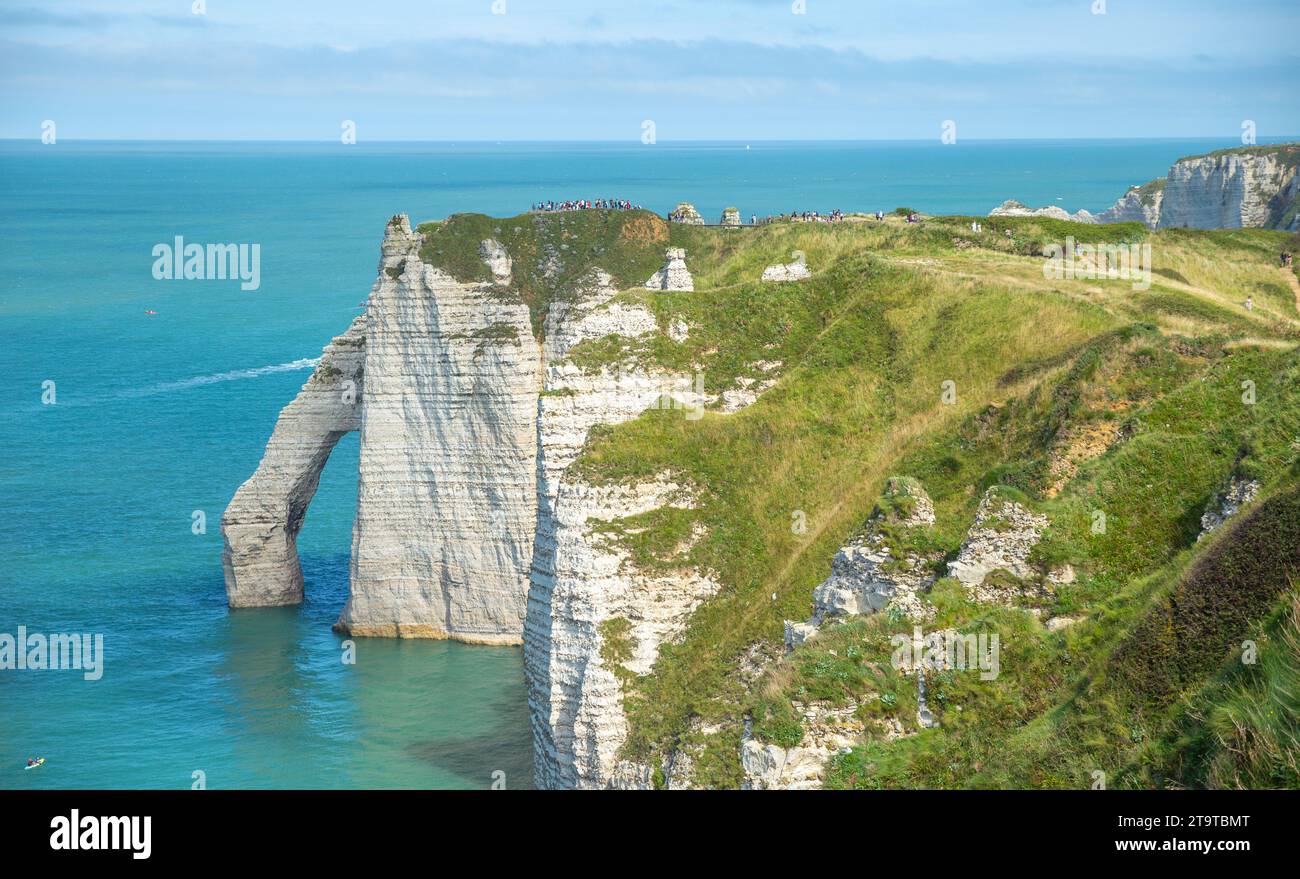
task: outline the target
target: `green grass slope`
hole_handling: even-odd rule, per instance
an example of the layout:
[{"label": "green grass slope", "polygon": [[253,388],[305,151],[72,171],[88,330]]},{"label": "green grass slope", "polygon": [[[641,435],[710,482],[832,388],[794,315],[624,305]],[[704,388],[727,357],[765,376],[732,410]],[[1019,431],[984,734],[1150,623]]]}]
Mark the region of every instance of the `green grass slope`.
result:
[{"label": "green grass slope", "polygon": [[[531,304],[539,333],[544,309],[593,264],[613,274],[625,299],[648,305],[664,328],[682,319],[692,330],[682,343],[661,332],[631,343],[613,338],[584,343],[573,356],[589,368],[626,360],[697,372],[712,395],[761,377],[778,379],[755,403],[731,415],[712,409],[697,421],[665,408],[593,433],[575,466],[592,482],[633,481],[665,472],[697,491],[697,507],[653,512],[610,528],[639,565],[707,570],[724,588],[695,612],[682,639],[664,645],[650,674],[625,680],[629,758],[653,762],[682,746],[692,747],[696,784],[731,788],[742,780],[737,747],[744,718],[753,717],[756,737],[789,746],[801,732],[792,702],[856,703],[863,721],[894,721],[904,736],[865,735],[827,770],[831,787],[1087,787],[1099,771],[1114,785],[1295,784],[1295,665],[1282,646],[1297,635],[1286,592],[1298,540],[1295,489],[1300,477],[1300,311],[1275,258],[1288,236],[1264,230],[1147,232],[1140,224],[1082,225],[1041,218],[985,218],[983,232],[970,232],[970,218],[775,224],[741,231],[672,225],[644,212],[591,212],[499,219],[463,214],[426,226],[423,259],[465,279],[486,277],[475,251],[483,237],[501,240],[515,259],[514,295]],[[803,619],[837,549],[864,524],[889,476],[916,477],[933,498],[937,521],[920,539],[937,559],[956,554],[985,489],[996,486],[1051,521],[1031,560],[1041,575],[1068,562],[1079,574],[1071,584],[1025,590],[1016,607],[980,605],[954,580],[940,579],[926,598],[936,617],[927,627],[1000,635],[1003,671],[994,681],[944,672],[929,683],[938,728],[918,729],[914,682],[890,667],[890,635],[911,632],[912,622],[882,613],[830,628],[753,679],[739,672],[759,648],[779,655],[783,619]],[[1150,245],[1153,264],[1149,287],[1118,279],[1047,277],[1042,254],[1068,237],[1085,244]],[[1259,481],[1262,499],[1227,527],[1198,542],[1201,512],[1232,475]],[[645,290],[667,246],[684,247],[697,289],[692,293]],[[797,283],[760,283],[762,269],[803,252],[814,277]],[[1231,650],[1254,632],[1261,646],[1258,666],[1233,667]],[[1042,621],[1063,614],[1081,621],[1051,632]],[[704,535],[683,554],[671,551],[696,531]]]}]

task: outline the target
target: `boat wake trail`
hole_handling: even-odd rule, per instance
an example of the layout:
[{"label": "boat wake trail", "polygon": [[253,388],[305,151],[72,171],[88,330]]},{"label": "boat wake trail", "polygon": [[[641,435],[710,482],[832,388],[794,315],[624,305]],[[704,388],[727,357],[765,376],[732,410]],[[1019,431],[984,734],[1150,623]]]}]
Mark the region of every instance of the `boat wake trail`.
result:
[{"label": "boat wake trail", "polygon": [[119,396],[132,397],[147,396],[229,381],[257,378],[269,374],[314,368],[321,360],[317,358],[303,358],[284,363],[199,376],[181,380],[161,383],[146,387],[122,392]]}]

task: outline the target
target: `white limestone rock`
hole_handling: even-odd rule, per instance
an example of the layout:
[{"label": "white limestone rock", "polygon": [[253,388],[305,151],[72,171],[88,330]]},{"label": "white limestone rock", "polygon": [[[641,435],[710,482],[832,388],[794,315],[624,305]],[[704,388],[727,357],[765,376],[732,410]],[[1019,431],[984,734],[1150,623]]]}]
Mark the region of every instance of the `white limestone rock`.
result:
[{"label": "white limestone rock", "polygon": [[813,617],[806,623],[787,623],[787,649],[792,650],[828,620],[878,612],[893,604],[913,618],[921,619],[928,615],[920,596],[934,581],[929,559],[907,552],[896,558],[879,526],[887,522],[902,528],[927,527],[935,522],[932,502],[918,481],[903,477],[894,477],[886,481],[881,508],[869,519],[864,532],[839,549],[832,562],[831,575],[813,590]]},{"label": "white limestone rock", "polygon": [[646,282],[645,287],[649,289],[654,289],[676,291],[694,291],[693,279],[687,268],[685,261],[686,251],[681,248],[668,248],[665,253],[665,265]]},{"label": "white limestone rock", "polygon": [[800,646],[819,632],[820,626],[816,623],[811,621],[805,622],[800,622],[784,620],[784,641],[787,654]]},{"label": "white limestone rock", "polygon": [[1249,147],[1181,159],[1174,163],[1167,176],[1130,189],[1114,206],[1098,216],[1100,222],[1140,221],[1150,228],[1270,228],[1294,231],[1300,228],[1300,213],[1295,209],[1300,201],[1300,147],[1294,143],[1268,147]]},{"label": "white limestone rock", "polygon": [[1283,151],[1243,150],[1178,160],[1170,170],[1160,207],[1159,228],[1185,227],[1203,229],[1230,228],[1280,228],[1292,231],[1300,228],[1300,216],[1293,212],[1288,222],[1283,219],[1288,205],[1293,206],[1300,195],[1300,183],[1294,150],[1289,161]]},{"label": "white limestone rock", "polygon": [[676,222],[688,225],[705,225],[705,221],[693,205],[686,202],[682,202],[677,205],[672,212],[675,217]]},{"label": "white limestone rock", "polygon": [[1160,178],[1142,186],[1134,186],[1111,207],[1097,216],[1100,223],[1141,222],[1150,229],[1158,228],[1164,194],[1165,178]]},{"label": "white limestone rock", "polygon": [[797,260],[787,264],[777,264],[765,267],[760,280],[768,282],[793,282],[810,278],[812,274],[803,260]]},{"label": "white limestone rock", "polygon": [[362,420],[357,512],[353,538],[351,594],[335,627],[354,635],[448,638],[477,643],[520,643],[536,514],[536,400],[540,385],[540,353],[534,340],[527,305],[502,299],[491,284],[462,283],[419,259],[420,238],[403,215],[387,226],[383,255],[368,314],[365,368],[368,379]]},{"label": "white limestone rock", "polygon": [[724,227],[738,227],[742,225],[740,214],[738,208],[734,207],[726,207],[723,212],[720,219],[720,225]]},{"label": "white limestone rock", "polygon": [[1016,200],[1007,200],[989,212],[988,216],[993,217],[1003,216],[1024,217],[1040,217],[1085,223],[1096,223],[1097,219],[1087,211],[1082,209],[1073,214],[1057,206],[1046,206],[1041,208],[1033,209]]},{"label": "white limestone rock", "polygon": [[1246,479],[1234,474],[1226,487],[1211,500],[1201,518],[1201,532],[1198,536],[1198,542],[1238,513],[1241,508],[1251,503],[1258,495],[1260,484],[1257,480]]},{"label": "white limestone rock", "polygon": [[[614,334],[632,338],[658,331],[653,316],[644,309],[610,302],[616,293],[606,272],[591,272],[572,299],[552,308],[546,317],[544,390],[539,400],[537,475],[539,506],[526,622],[524,656],[534,748],[535,783],[542,788],[644,787],[649,770],[618,760],[617,753],[627,735],[619,675],[648,673],[662,643],[680,636],[693,609],[719,585],[691,568],[667,573],[639,571],[624,549],[606,535],[606,524],[666,506],[691,506],[690,492],[665,473],[652,481],[631,485],[590,485],[570,471],[593,426],[631,420],[666,397],[683,405],[683,418],[704,402],[691,377],[649,371],[632,364],[586,372],[565,358],[580,341]],[[610,668],[603,647],[612,623],[621,626],[631,654],[621,669]]]},{"label": "white limestone rock", "polygon": [[328,457],[341,436],[359,428],[364,369],[366,315],[359,315],[346,331],[328,344],[312,374],[292,402],[283,409],[255,473],[239,488],[222,517],[223,554],[222,558],[228,602],[231,608],[296,604],[303,600],[303,579],[295,542]]},{"label": "white limestone rock", "polygon": [[[793,703],[800,716],[804,733],[798,745],[788,749],[775,744],[762,742],[753,737],[751,721],[746,720],[741,741],[741,761],[744,778],[742,790],[809,790],[822,788],[828,761],[836,755],[846,753],[860,740],[868,727],[855,716],[860,703],[850,700],[846,705],[838,707],[825,702]],[[896,737],[890,731],[892,724],[886,721],[879,724],[886,739]]]},{"label": "white limestone rock", "polygon": [[1086,619],[1084,615],[1066,616],[1062,615],[1049,618],[1045,621],[1045,625],[1048,631],[1054,632],[1059,631],[1074,625]]},{"label": "white limestone rock", "polygon": [[1004,570],[1020,580],[1034,579],[1035,572],[1028,562],[1028,556],[1041,537],[1048,524],[1047,516],[1034,513],[1018,503],[1004,498],[995,487],[987,491],[978,508],[975,521],[960,549],[956,559],[948,564],[948,574],[966,586],[977,600],[998,603],[1009,603],[1011,597],[985,583],[986,577],[995,570]]},{"label": "white limestone rock", "polygon": [[785,365],[782,361],[773,361],[761,360],[750,364],[748,369],[755,374],[737,377],[736,386],[724,390],[719,396],[717,401],[719,410],[729,414],[737,412],[755,403],[761,395],[775,385],[779,379],[778,371]]},{"label": "white limestone rock", "polygon": [[511,258],[503,245],[495,239],[488,238],[482,241],[479,248],[479,257],[492,273],[494,281],[497,285],[507,286],[511,283],[513,263]]}]

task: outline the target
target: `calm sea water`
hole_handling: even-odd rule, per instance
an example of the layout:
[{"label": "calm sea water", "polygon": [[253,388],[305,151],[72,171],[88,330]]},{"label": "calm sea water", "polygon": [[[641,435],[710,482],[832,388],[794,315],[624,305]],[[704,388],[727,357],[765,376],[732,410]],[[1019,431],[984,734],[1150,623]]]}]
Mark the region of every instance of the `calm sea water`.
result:
[{"label": "calm sea water", "polygon": [[[301,608],[226,611],[220,560],[219,516],[238,485],[254,470],[278,412],[309,375],[305,364],[356,315],[373,279],[384,222],[399,210],[417,221],[469,210],[509,216],[544,198],[620,196],[661,212],[689,199],[710,219],[734,203],[746,217],[799,209],[887,210],[902,205],[933,212],[985,213],[1006,198],[1097,211],[1109,206],[1128,186],[1162,174],[1180,156],[1234,144],[1208,141],[704,144],[434,144],[0,143],[0,633],[102,633],[105,647],[104,677],[88,682],[76,671],[0,671],[0,787],[187,787],[201,770],[209,787],[487,787],[499,769],[511,788],[529,784],[531,763],[520,650],[362,638],[355,666],[341,663],[341,639],[329,630],[345,601],[358,448],[352,435],[334,453],[299,540],[308,599]],[[234,281],[154,281],[151,249],[181,234],[190,242],[260,243],[262,289],[244,293]],[[45,755],[48,765],[28,773],[20,768],[29,755]],[[206,513],[207,533],[192,534],[193,512]],[[55,382],[56,405],[40,402],[46,381]]]}]

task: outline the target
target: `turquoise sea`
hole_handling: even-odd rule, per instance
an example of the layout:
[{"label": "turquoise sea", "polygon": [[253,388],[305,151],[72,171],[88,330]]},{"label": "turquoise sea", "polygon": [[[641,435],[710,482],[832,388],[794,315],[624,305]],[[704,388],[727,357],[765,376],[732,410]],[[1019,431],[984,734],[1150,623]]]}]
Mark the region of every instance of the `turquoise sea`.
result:
[{"label": "turquoise sea", "polygon": [[[372,284],[384,221],[398,211],[418,221],[470,210],[509,216],[542,199],[621,197],[663,213],[687,199],[711,220],[733,203],[745,216],[799,210],[889,210],[901,204],[929,212],[983,214],[1007,198],[1099,212],[1134,184],[1161,175],[1180,156],[1236,145],[1227,140],[914,143],[434,144],[0,142],[0,633],[102,633],[104,676],[89,682],[78,671],[0,670],[0,788],[186,788],[201,770],[209,787],[488,787],[499,769],[509,788],[530,784],[529,738],[520,649],[361,639],[355,666],[341,663],[340,638],[329,630],[346,598],[357,445],[355,435],[339,444],[299,539],[308,599],[301,608],[226,611],[220,559],[219,516],[236,488],[253,470],[279,410],[308,376],[308,360],[348,324]],[[151,249],[180,235],[188,241],[261,244],[261,289],[243,292],[236,281],[157,281]],[[23,772],[24,759],[39,754],[49,762],[37,771]],[[191,533],[194,511],[206,514],[206,534]],[[41,403],[46,381],[54,383],[55,404]]]}]

